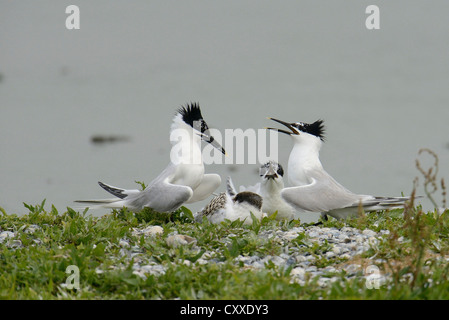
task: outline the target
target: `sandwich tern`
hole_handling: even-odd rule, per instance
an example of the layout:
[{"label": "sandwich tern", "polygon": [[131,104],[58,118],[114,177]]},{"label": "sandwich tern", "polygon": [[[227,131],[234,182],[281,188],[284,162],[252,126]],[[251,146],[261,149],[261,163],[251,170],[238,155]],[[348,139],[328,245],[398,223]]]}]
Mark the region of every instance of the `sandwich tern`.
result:
[{"label": "sandwich tern", "polygon": [[233,221],[240,219],[246,224],[252,224],[252,219],[251,212],[254,217],[260,220],[263,216],[267,216],[261,211],[263,200],[261,196],[253,192],[248,191],[244,191],[237,193],[230,177],[227,178],[227,187],[226,192],[221,193],[211,200],[211,202],[195,215],[195,221],[201,222],[204,217],[214,224],[219,223],[227,219]]},{"label": "sandwich tern", "polygon": [[282,166],[278,163],[274,161],[269,161],[259,167],[259,174],[261,181],[254,185],[246,187],[240,185],[240,191],[250,191],[259,194],[263,199],[262,211],[270,215],[277,211],[276,219],[279,220],[285,219],[289,220],[294,219],[294,213],[295,211],[292,206],[285,201],[281,196],[281,192],[284,188],[284,183],[283,179],[284,171]]},{"label": "sandwich tern", "polygon": [[172,212],[185,203],[191,203],[204,200],[221,185],[221,177],[217,174],[205,174],[201,151],[201,140],[210,143],[225,155],[225,151],[209,132],[208,126],[202,116],[199,104],[193,103],[180,108],[173,119],[170,132],[172,133],[176,130],[180,130],[185,135],[183,139],[172,141],[172,149],[170,155],[170,163],[143,191],[122,189],[99,182],[99,186],[116,197],[112,199],[94,200],[77,200],[76,202],[83,203],[93,207],[116,208],[126,207],[133,211],[141,211],[145,206],[160,212]]},{"label": "sandwich tern", "polygon": [[406,201],[410,200],[410,197],[382,197],[367,195],[355,194],[344,187],[325,171],[319,159],[319,154],[324,138],[324,129],[323,120],[318,120],[311,124],[302,122],[290,123],[272,118],[268,118],[287,127],[290,131],[274,128],[266,128],[290,135],[293,139],[294,145],[289,157],[288,166],[288,177],[289,183],[292,187],[284,188],[281,192],[281,197],[297,209],[301,209],[311,212],[321,212],[326,219],[328,214],[337,219],[343,219],[347,217],[354,216],[362,209],[367,212],[396,208],[402,207]]}]

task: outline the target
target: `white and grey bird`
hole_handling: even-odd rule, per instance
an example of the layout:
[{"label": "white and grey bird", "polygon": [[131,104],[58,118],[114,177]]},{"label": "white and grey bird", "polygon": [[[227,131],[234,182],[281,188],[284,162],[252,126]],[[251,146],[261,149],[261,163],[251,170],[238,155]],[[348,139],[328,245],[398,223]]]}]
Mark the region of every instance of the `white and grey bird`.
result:
[{"label": "white and grey bird", "polygon": [[277,162],[273,161],[269,161],[259,167],[259,174],[261,181],[254,185],[246,187],[240,186],[240,191],[250,191],[259,194],[263,199],[262,211],[270,216],[277,211],[276,220],[282,220],[284,219],[289,220],[294,219],[294,215],[295,211],[293,207],[284,200],[281,196],[281,192],[284,188],[284,183],[283,179],[284,173],[283,167]]},{"label": "white and grey bird", "polygon": [[237,193],[230,177],[227,178],[227,187],[226,192],[221,193],[212,199],[211,202],[195,215],[195,221],[200,222],[205,218],[214,224],[219,223],[227,219],[227,220],[234,221],[239,219],[245,222],[244,224],[252,224],[252,218],[251,213],[256,219],[260,220],[265,215],[262,211],[262,206],[263,200],[261,196],[253,192],[248,191],[244,191]]},{"label": "white and grey bird", "polygon": [[[138,211],[148,207],[160,212],[172,212],[184,204],[204,200],[216,190],[221,183],[221,177],[217,174],[206,174],[202,158],[201,147],[201,140],[209,143],[225,154],[225,150],[221,146],[210,134],[208,126],[202,116],[198,103],[193,103],[179,109],[172,122],[170,133],[172,146],[170,156],[170,164],[142,191],[133,189],[129,190],[115,187],[99,182],[100,186],[116,197],[111,199],[97,200],[77,200],[76,202],[83,203],[92,208],[102,207],[107,208],[117,208],[126,207],[133,211]],[[174,132],[177,138],[172,139]]]},{"label": "white and grey bird", "polygon": [[404,203],[410,199],[410,197],[381,197],[369,195],[364,195],[353,193],[344,187],[325,171],[319,158],[319,154],[324,138],[324,127],[322,119],[310,124],[301,122],[291,123],[272,118],[268,118],[287,127],[290,131],[274,128],[266,128],[287,134],[292,137],[294,145],[289,157],[288,166],[288,179],[291,186],[286,188],[281,191],[281,197],[297,209],[313,212],[321,212],[323,216],[329,215],[335,218],[340,219],[356,215],[362,209],[367,212],[403,207]]}]

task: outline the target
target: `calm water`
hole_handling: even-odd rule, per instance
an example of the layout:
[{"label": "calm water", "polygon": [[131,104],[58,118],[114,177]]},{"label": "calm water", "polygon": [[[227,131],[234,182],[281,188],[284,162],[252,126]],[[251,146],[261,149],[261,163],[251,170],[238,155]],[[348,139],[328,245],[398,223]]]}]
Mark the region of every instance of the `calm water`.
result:
[{"label": "calm water", "polygon": [[[287,1],[253,1],[135,1],[129,6],[126,1],[77,1],[81,14],[81,30],[66,30],[65,25],[67,1],[0,1],[0,205],[9,213],[25,213],[23,203],[36,204],[47,198],[47,208],[53,203],[61,212],[76,199],[109,197],[98,185],[97,180],[127,188],[137,187],[135,180],[149,182],[165,167],[169,159],[169,128],[173,114],[179,106],[191,101],[199,101],[209,126],[222,130],[229,128],[258,129],[273,124],[265,117],[270,116],[285,120],[311,122],[320,118],[325,120],[327,137],[321,153],[323,166],[339,181],[354,192],[393,196],[410,193],[417,172],[415,162],[419,148],[427,147],[436,152],[440,160],[440,176],[449,179],[449,60],[448,21],[449,3],[445,0],[428,2],[403,0],[380,4],[380,30],[366,30],[365,25],[367,1]],[[205,170],[232,177],[236,185],[257,183],[256,165],[209,165]],[[126,136],[128,141],[98,145],[91,143],[91,137],[98,134]],[[292,143],[287,136],[279,136],[279,161],[286,165]],[[193,211],[202,208],[203,202],[189,206]],[[423,162],[430,163],[430,158],[424,157]]]}]

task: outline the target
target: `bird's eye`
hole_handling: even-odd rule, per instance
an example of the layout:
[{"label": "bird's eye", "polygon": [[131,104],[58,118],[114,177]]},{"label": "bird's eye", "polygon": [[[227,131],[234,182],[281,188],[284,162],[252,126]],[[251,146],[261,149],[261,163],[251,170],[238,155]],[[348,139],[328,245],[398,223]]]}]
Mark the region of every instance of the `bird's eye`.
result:
[{"label": "bird's eye", "polygon": [[297,129],[299,129],[299,130],[304,132],[306,131],[305,126],[305,124],[301,122],[296,124]]},{"label": "bird's eye", "polygon": [[205,121],[201,121],[201,132],[204,133],[207,129],[208,131],[208,127]]}]

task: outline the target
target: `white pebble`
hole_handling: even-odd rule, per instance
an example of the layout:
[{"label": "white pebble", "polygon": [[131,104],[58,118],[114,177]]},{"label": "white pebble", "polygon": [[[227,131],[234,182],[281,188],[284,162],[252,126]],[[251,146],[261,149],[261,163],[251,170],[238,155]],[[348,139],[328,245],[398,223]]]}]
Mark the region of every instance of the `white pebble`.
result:
[{"label": "white pebble", "polygon": [[176,248],[177,247],[180,245],[187,245],[196,242],[196,239],[190,236],[177,234],[178,235],[174,235],[167,237],[166,242],[168,246]]},{"label": "white pebble", "polygon": [[7,238],[11,238],[15,237],[15,233],[13,232],[8,231],[4,231],[0,233],[0,243],[1,243]]},{"label": "white pebble", "polygon": [[35,231],[40,230],[41,230],[41,227],[37,225],[33,224],[31,225],[30,225],[26,228],[24,232],[28,234],[33,234]]},{"label": "white pebble", "polygon": [[340,247],[335,246],[335,247],[332,248],[332,252],[337,255],[341,253],[342,251]]},{"label": "white pebble", "polygon": [[122,247],[128,247],[130,246],[129,242],[123,239],[122,238],[119,242],[119,245]]},{"label": "white pebble", "polygon": [[378,234],[374,231],[369,229],[364,229],[366,230],[363,230],[362,234],[367,235],[365,236],[373,237],[377,235]]},{"label": "white pebble", "polygon": [[317,238],[319,236],[318,232],[312,231],[308,233],[308,236],[311,238]]},{"label": "white pebble", "polygon": [[361,269],[361,265],[359,264],[348,264],[350,265],[346,265],[343,269],[348,273],[354,273],[360,270]]},{"label": "white pebble", "polygon": [[297,267],[293,269],[292,269],[290,273],[290,275],[295,276],[300,278],[304,278],[305,276],[305,269],[301,267]]},{"label": "white pebble", "polygon": [[163,228],[160,226],[149,226],[142,230],[142,233],[147,236],[154,236],[158,235],[163,234]]},{"label": "white pebble", "polygon": [[345,253],[341,255],[340,258],[346,259],[350,259],[351,257],[352,256],[348,253]]}]

